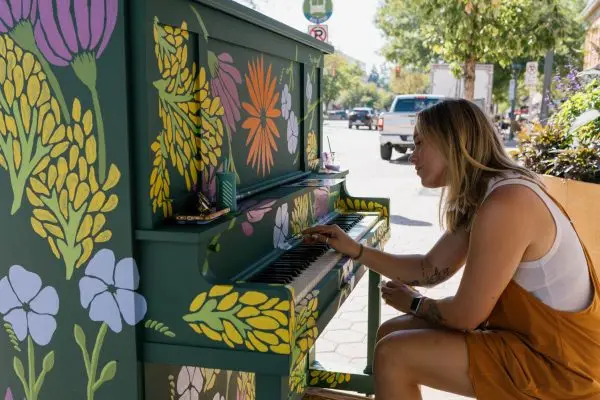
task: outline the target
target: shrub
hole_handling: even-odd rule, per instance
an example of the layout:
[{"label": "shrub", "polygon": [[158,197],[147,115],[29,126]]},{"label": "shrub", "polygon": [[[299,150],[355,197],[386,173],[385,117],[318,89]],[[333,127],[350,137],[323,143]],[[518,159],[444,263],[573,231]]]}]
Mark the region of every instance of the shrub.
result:
[{"label": "shrub", "polygon": [[545,127],[538,123],[534,124],[531,132],[521,133],[518,150],[513,156],[526,167],[537,173],[594,183],[600,183],[600,118],[588,123],[571,133],[571,127],[575,119],[583,113],[591,109],[600,109],[600,82],[593,81],[574,93],[563,102],[559,106]]}]

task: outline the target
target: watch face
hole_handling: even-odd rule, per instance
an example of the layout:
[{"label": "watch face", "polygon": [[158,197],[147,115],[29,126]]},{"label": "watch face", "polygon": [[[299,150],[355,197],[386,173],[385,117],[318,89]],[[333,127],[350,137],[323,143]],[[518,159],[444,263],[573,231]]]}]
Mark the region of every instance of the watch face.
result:
[{"label": "watch face", "polygon": [[414,297],[411,303],[410,309],[412,312],[416,312],[422,298],[423,297]]}]

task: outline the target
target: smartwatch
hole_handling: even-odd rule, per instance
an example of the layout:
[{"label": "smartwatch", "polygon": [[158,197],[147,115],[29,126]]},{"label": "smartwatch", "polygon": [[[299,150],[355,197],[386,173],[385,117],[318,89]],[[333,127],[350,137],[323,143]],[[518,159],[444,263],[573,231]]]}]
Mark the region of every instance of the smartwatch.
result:
[{"label": "smartwatch", "polygon": [[414,315],[416,315],[420,308],[425,298],[424,296],[418,296],[414,298],[413,299],[410,306],[410,312]]}]

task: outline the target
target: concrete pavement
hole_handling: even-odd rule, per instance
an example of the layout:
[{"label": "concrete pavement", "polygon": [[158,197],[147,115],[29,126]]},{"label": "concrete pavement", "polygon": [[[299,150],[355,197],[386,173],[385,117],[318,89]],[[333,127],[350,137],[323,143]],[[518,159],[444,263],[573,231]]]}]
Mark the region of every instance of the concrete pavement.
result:
[{"label": "concrete pavement", "polygon": [[[336,156],[342,167],[350,170],[347,185],[351,194],[358,196],[387,197],[391,198],[391,238],[386,247],[386,251],[399,254],[418,253],[426,252],[439,238],[442,232],[438,222],[439,191],[422,188],[408,157],[394,153],[395,161],[387,162],[380,159],[378,136],[376,131],[348,129],[345,121],[327,121],[325,125],[325,146],[328,136]],[[317,360],[327,363],[346,364],[362,368],[366,365],[367,299],[367,287],[368,279],[366,275],[360,282],[322,334],[316,344]],[[441,298],[452,295],[456,292],[460,279],[460,272],[441,286],[421,291],[431,298]],[[423,387],[423,400],[458,400],[467,398]],[[382,303],[382,322],[401,313]]]}]

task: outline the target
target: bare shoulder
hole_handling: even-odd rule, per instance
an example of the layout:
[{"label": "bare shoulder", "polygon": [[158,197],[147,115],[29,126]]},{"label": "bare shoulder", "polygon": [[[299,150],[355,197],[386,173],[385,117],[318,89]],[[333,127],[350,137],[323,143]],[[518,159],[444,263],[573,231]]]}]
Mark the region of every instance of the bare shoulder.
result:
[{"label": "bare shoulder", "polygon": [[523,185],[513,184],[515,185],[507,185],[496,188],[488,197],[479,208],[474,224],[480,229],[491,228],[495,229],[508,230],[515,233],[517,226],[521,231],[529,227],[533,228],[539,212],[544,206],[543,202],[534,191]]}]

